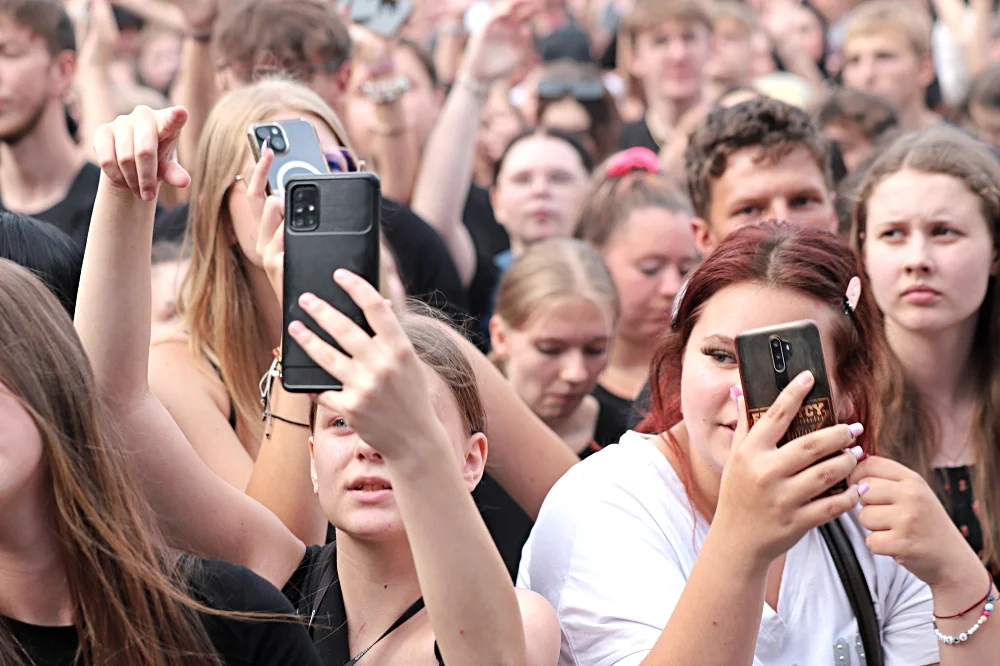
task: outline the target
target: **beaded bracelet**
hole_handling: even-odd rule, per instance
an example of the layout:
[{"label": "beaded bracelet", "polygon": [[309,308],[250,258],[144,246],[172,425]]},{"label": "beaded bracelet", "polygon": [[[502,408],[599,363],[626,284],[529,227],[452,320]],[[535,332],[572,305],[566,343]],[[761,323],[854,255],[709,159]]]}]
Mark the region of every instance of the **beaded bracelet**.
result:
[{"label": "beaded bracelet", "polygon": [[935,634],[939,642],[949,645],[964,643],[973,635],[978,631],[980,627],[986,623],[994,609],[994,603],[997,599],[991,588],[991,592],[988,596],[987,602],[981,615],[977,621],[971,628],[957,636],[951,636],[943,634],[937,627],[937,621],[934,622],[935,630]]}]

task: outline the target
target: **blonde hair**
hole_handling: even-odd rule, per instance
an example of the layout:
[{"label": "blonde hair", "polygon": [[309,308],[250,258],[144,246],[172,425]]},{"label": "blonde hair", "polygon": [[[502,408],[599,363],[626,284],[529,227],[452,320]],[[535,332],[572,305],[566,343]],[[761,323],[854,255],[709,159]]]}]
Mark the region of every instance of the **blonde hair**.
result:
[{"label": "blonde hair", "polygon": [[844,47],[855,37],[864,37],[876,34],[899,34],[904,36],[912,49],[920,59],[931,55],[931,42],[932,22],[928,13],[910,3],[899,0],[872,0],[858,6],[850,12],[845,30]]},{"label": "blonde hair", "polygon": [[607,305],[612,315],[612,325],[616,324],[620,313],[619,298],[612,278],[598,251],[587,243],[576,239],[562,238],[547,240],[531,246],[513,262],[500,281],[495,313],[503,323],[516,330],[522,329],[535,314],[552,306],[556,303],[572,298],[583,298],[599,305]]},{"label": "blonde hair", "polygon": [[713,18],[711,10],[706,6],[710,3],[701,0],[635,0],[632,10],[624,17],[622,28],[629,43],[634,44],[639,35],[659,28],[665,22],[676,22],[693,25],[703,25],[710,33],[713,28]]},{"label": "blonde hair", "polygon": [[253,295],[239,247],[231,243],[232,223],[227,204],[227,197],[248,153],[247,128],[284,111],[312,115],[326,124],[342,146],[350,148],[346,132],[338,118],[325,102],[309,88],[289,80],[273,78],[227,92],[215,105],[205,124],[192,174],[191,197],[186,243],[190,246],[191,263],[178,299],[178,310],[190,338],[192,354],[206,357],[217,366],[237,417],[237,424],[251,432],[263,434],[257,384],[266,368],[261,366],[262,359],[269,358],[273,343],[262,325],[262,312]]}]

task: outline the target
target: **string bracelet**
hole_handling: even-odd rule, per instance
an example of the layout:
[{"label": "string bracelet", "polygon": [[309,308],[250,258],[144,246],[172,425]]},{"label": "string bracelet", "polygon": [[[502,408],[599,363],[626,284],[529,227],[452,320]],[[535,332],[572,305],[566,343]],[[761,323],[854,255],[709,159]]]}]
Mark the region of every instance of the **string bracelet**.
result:
[{"label": "string bracelet", "polygon": [[994,603],[997,599],[997,595],[993,594],[993,585],[991,579],[990,591],[988,595],[982,612],[976,623],[967,630],[956,636],[945,635],[938,629],[936,619],[935,622],[935,635],[940,643],[948,645],[955,645],[967,642],[989,619],[994,609]]}]

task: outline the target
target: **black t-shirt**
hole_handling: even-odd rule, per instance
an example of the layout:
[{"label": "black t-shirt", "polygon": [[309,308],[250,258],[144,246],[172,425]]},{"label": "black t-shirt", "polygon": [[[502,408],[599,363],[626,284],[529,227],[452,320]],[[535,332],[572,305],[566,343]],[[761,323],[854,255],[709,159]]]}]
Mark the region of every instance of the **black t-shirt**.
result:
[{"label": "black t-shirt", "polygon": [[615,395],[599,384],[592,393],[600,405],[599,421],[595,436],[597,443],[603,446],[618,442],[622,434],[638,425],[642,418],[635,402]]},{"label": "black t-shirt", "polygon": [[[463,221],[469,233],[475,248],[477,263],[476,271],[467,291],[468,297],[469,314],[477,322],[489,311],[494,291],[499,280],[500,273],[494,262],[494,257],[510,247],[509,237],[505,229],[496,221],[490,201],[488,191],[472,184],[463,213]],[[489,331],[478,331],[487,340]]]},{"label": "black t-shirt", "polygon": [[[974,551],[982,557],[984,545],[984,537],[982,525],[976,512],[975,499],[972,484],[972,468],[968,466],[937,468],[933,470],[936,484],[944,496],[944,503],[951,518]],[[988,567],[996,584],[1000,587],[1000,562],[991,562]]]},{"label": "black t-shirt", "polygon": [[619,149],[623,150],[635,147],[644,147],[648,148],[654,152],[659,153],[660,147],[654,139],[644,118],[638,121],[624,125],[621,130],[619,137]]},{"label": "black t-shirt", "polygon": [[[202,620],[209,638],[226,666],[317,666],[321,663],[304,626],[297,622],[253,621],[204,615]],[[194,597],[212,609],[227,611],[273,613],[293,613],[288,600],[266,581],[247,569],[223,562],[202,560],[192,587]],[[79,666],[83,661],[77,660],[78,638],[76,627],[45,627],[26,624],[4,618],[18,643],[22,645],[36,666]]]},{"label": "black t-shirt", "polygon": [[520,506],[489,474],[485,472],[479,484],[473,492],[473,496],[485,524],[507,568],[512,580],[516,580],[522,552],[534,523],[530,517]]},{"label": "black t-shirt", "polygon": [[[467,315],[467,302],[457,270],[443,241],[436,231],[407,207],[383,198],[382,215],[382,228],[386,239],[395,254],[407,294],[455,316]],[[186,228],[189,205],[183,204],[162,214],[158,220],[154,236],[156,240],[181,240]]]}]

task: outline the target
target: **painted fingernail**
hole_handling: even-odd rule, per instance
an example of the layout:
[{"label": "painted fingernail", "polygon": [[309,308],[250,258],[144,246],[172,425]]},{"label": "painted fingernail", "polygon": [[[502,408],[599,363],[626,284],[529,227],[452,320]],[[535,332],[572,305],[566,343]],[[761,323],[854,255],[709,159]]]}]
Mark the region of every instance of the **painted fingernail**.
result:
[{"label": "painted fingernail", "polygon": [[849,451],[859,462],[864,458],[865,454],[863,450],[860,446],[855,446],[851,448],[850,447]]},{"label": "painted fingernail", "polygon": [[742,389],[738,386],[733,386],[730,390],[730,397],[734,404],[738,406],[738,400],[742,395]]},{"label": "painted fingernail", "polygon": [[870,488],[870,484],[866,482],[862,482],[858,487],[858,492],[859,496],[863,496]]},{"label": "painted fingernail", "polygon": [[806,386],[811,384],[813,380],[813,374],[809,371],[805,371],[798,376],[797,380],[800,385]]},{"label": "painted fingernail", "polygon": [[864,426],[860,423],[853,423],[847,426],[852,437],[855,439],[860,436],[864,431]]}]

